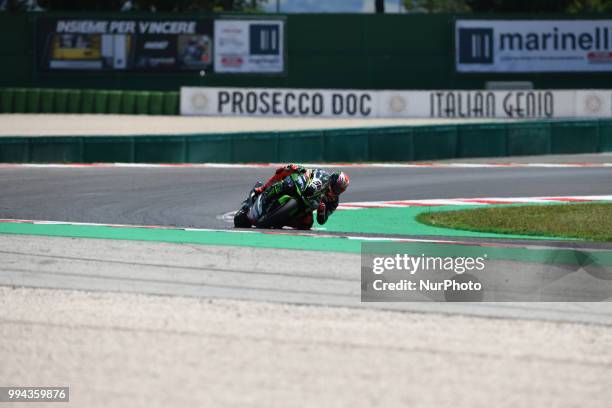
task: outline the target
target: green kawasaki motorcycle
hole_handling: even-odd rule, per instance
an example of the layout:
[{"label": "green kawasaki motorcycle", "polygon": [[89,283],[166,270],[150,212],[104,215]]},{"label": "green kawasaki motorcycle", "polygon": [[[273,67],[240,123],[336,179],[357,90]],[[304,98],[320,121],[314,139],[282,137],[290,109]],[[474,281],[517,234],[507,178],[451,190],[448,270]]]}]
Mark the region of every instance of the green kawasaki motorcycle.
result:
[{"label": "green kawasaki motorcycle", "polygon": [[257,228],[279,228],[292,225],[294,220],[299,220],[318,208],[322,197],[329,187],[329,173],[318,169],[301,174],[292,174],[281,181],[271,186],[263,193],[258,195],[254,189],[263,185],[258,182],[253,188],[239,210],[234,214],[234,227],[239,228],[249,228],[253,226]]}]

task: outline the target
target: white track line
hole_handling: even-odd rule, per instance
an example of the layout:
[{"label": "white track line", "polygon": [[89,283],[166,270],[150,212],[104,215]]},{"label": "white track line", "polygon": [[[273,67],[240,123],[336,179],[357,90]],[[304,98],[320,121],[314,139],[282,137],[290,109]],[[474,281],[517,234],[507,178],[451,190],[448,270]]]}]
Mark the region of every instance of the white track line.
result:
[{"label": "white track line", "polygon": [[518,204],[541,203],[557,204],[564,203],[574,203],[604,201],[612,201],[612,195],[593,195],[591,196],[566,196],[544,197],[495,197],[473,198],[441,199],[407,200],[383,201],[361,202],[356,202],[340,204],[338,209],[347,210],[356,210],[368,208],[392,208],[416,206],[463,206],[467,205],[480,206],[499,204]]},{"label": "white track line", "polygon": [[[422,163],[414,164],[392,163],[304,163],[303,165],[307,167],[317,167],[321,168],[340,167],[365,168],[412,168],[416,169],[421,168],[612,168],[612,163],[563,163],[559,164],[555,163]],[[162,164],[140,163],[96,163],[90,164],[84,163],[62,164],[0,163],[0,168],[243,168],[247,169],[252,168],[259,168],[278,167],[285,166],[287,163],[249,163],[243,164],[221,163],[196,163]]]}]

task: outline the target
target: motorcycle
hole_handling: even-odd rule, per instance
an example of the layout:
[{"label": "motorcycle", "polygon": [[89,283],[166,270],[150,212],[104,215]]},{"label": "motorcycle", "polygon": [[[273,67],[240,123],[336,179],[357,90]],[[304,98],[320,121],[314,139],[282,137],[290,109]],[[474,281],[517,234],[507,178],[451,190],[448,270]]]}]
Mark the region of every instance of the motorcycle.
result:
[{"label": "motorcycle", "polygon": [[283,181],[291,187],[289,192],[269,198],[268,202],[264,202],[264,194],[256,194],[255,189],[263,185],[260,181],[253,187],[248,196],[234,216],[234,227],[239,228],[249,228],[253,225],[257,228],[281,228],[290,224],[292,220],[296,220],[317,209],[328,185],[329,174],[316,169],[310,174],[293,174]]}]

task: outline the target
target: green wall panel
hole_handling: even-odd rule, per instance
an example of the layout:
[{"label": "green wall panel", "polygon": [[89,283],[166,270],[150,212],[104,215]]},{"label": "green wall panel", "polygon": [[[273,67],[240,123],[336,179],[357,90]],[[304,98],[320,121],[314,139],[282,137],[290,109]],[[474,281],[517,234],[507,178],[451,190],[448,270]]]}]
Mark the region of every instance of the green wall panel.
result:
[{"label": "green wall panel", "polygon": [[324,160],[328,162],[361,162],[369,160],[369,145],[368,147],[369,131],[361,127],[360,129],[340,129],[324,130],[325,136]]},{"label": "green wall panel", "polygon": [[81,94],[81,113],[95,113],[95,106],[96,90],[83,90]]},{"label": "green wall panel", "polygon": [[0,162],[39,162],[43,163],[94,162],[195,163],[216,162],[329,162],[402,161],[446,159],[457,157],[492,157],[504,155],[518,155],[556,153],[579,153],[601,151],[612,151],[612,119],[603,120],[551,121],[519,122],[503,124],[484,124],[367,128],[201,135],[155,136],[36,137],[26,138],[0,137]]},{"label": "green wall panel", "polygon": [[33,163],[71,163],[83,161],[82,152],[82,139],[79,137],[36,137],[30,139],[30,158]]},{"label": "green wall panel", "polygon": [[161,115],[163,112],[163,93],[161,92],[152,92],[150,93],[149,102],[149,109],[148,113],[152,115]]},{"label": "green wall panel", "polygon": [[240,163],[251,162],[276,162],[278,155],[278,137],[276,133],[272,132],[261,132],[263,133],[240,134],[231,134],[227,136],[231,138],[232,148],[232,161]]},{"label": "green wall panel", "polygon": [[79,113],[83,110],[81,109],[82,99],[82,92],[79,90],[69,90],[68,93],[68,102],[67,109],[68,113]]},{"label": "green wall panel", "polygon": [[136,93],[135,104],[135,113],[140,114],[149,114],[149,104],[150,92],[143,92],[145,91]]},{"label": "green wall panel", "polygon": [[294,132],[278,132],[278,156],[276,161],[284,163],[296,162],[300,163],[309,162],[319,162],[323,160],[324,142],[324,131],[298,131]]},{"label": "green wall panel", "polygon": [[413,138],[413,129],[406,127],[390,127],[375,129],[369,132],[368,141],[369,152],[367,160],[370,161],[410,161],[414,160]]},{"label": "green wall panel", "polygon": [[163,115],[179,115],[179,92],[164,92],[163,109]]},{"label": "green wall panel", "polygon": [[25,113],[26,111],[27,99],[27,90],[23,88],[18,88],[14,90],[14,97],[13,104],[14,112],[17,113]]},{"label": "green wall panel", "polygon": [[40,113],[52,113],[56,110],[54,108],[56,93],[56,91],[52,89],[42,89],[40,92]]},{"label": "green wall panel", "polygon": [[509,156],[528,155],[536,155],[549,154],[551,151],[551,129],[549,123],[537,122],[531,122],[523,123],[519,122],[507,126],[507,153]]},{"label": "green wall panel", "polygon": [[109,91],[108,94],[108,102],[107,113],[112,114],[117,114],[121,113],[121,103],[123,91]]},{"label": "green wall panel", "polygon": [[94,112],[98,114],[103,114],[108,113],[108,91],[97,91],[95,92],[94,101]]},{"label": "green wall panel", "polygon": [[187,150],[187,162],[192,163],[206,163],[210,162],[219,163],[228,163],[232,161],[232,144],[229,136],[221,134],[220,135],[186,136]]},{"label": "green wall panel", "polygon": [[26,113],[40,113],[40,99],[41,93],[40,89],[36,88],[31,88],[26,91],[27,98]]},{"label": "green wall panel", "polygon": [[14,138],[4,137],[0,139],[0,163],[24,163],[29,162],[29,138],[21,137]]},{"label": "green wall panel", "polygon": [[95,137],[83,137],[83,161],[87,163],[129,163],[134,162],[134,141],[132,137],[119,136]]},{"label": "green wall panel", "polygon": [[598,151],[599,145],[599,125],[597,120],[585,120],[583,121],[560,121],[551,123],[551,153],[555,154],[576,153],[593,153]]},{"label": "green wall panel", "polygon": [[55,91],[54,110],[52,110],[56,113],[63,113],[68,112],[68,105],[69,91],[64,89],[60,89]]},{"label": "green wall panel", "polygon": [[459,157],[498,157],[506,155],[506,127],[502,124],[462,124],[458,126],[459,143],[458,144],[458,153]]},{"label": "green wall panel", "polygon": [[413,135],[414,159],[418,161],[428,160],[445,159],[458,157],[458,131],[456,125],[442,125],[440,126],[418,126],[414,128]]},{"label": "green wall panel", "polygon": [[14,89],[10,88],[5,88],[0,90],[0,112],[5,113],[9,113],[13,112]]},{"label": "green wall panel", "polygon": [[186,161],[186,144],[185,137],[181,136],[155,136],[145,137],[142,136],[138,137],[134,137],[134,151],[135,162],[142,163],[182,163]]},{"label": "green wall panel", "polygon": [[136,112],[135,111],[137,92],[130,91],[126,91],[123,95],[121,105],[121,113],[126,114],[133,114]]},{"label": "green wall panel", "polygon": [[612,119],[600,119],[599,122],[599,130],[600,142],[599,151],[606,152],[612,152]]}]

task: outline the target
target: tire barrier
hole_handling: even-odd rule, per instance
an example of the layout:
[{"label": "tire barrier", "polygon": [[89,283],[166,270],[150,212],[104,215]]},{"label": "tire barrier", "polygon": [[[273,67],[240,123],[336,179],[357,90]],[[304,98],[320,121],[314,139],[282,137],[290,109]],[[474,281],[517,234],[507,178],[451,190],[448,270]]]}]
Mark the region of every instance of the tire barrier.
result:
[{"label": "tire barrier", "polygon": [[50,89],[28,88],[2,88],[0,92],[0,113],[84,113],[107,114],[131,114],[160,115],[179,115],[179,92],[156,92],[134,91],[98,90]]},{"label": "tire barrier", "polygon": [[[320,130],[211,134],[65,137],[0,137],[0,163],[93,163],[112,162],[135,163],[228,163],[310,162],[402,162],[460,158],[581,153],[612,151],[612,119],[562,120],[497,123],[387,127]],[[165,109],[165,101],[159,106],[159,95],[155,95],[157,105],[156,109]],[[147,95],[146,99],[150,101],[152,95]],[[112,97],[108,96],[108,106]]]}]

